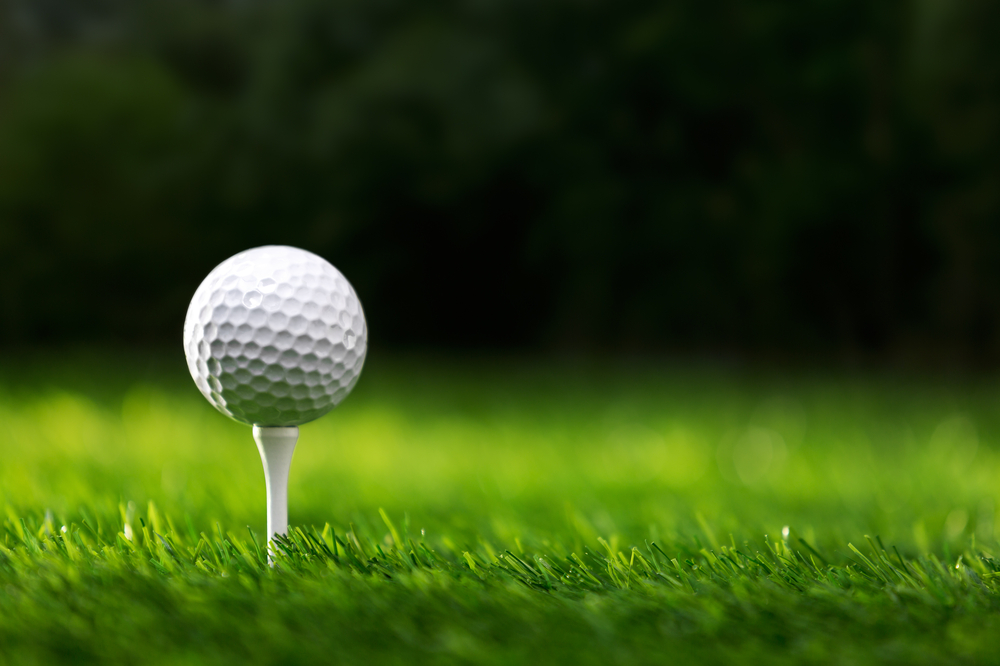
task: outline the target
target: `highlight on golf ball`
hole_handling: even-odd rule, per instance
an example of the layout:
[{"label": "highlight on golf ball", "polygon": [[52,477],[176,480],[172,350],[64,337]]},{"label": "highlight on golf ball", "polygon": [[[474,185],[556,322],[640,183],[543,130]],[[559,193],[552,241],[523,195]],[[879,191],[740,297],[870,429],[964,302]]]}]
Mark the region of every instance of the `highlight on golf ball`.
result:
[{"label": "highlight on golf ball", "polygon": [[183,341],[188,367],[199,390],[220,412],[240,422],[260,426],[295,426],[315,420],[330,411],[346,397],[358,380],[367,352],[367,327],[359,299],[347,279],[328,261],[308,251],[288,246],[265,246],[242,251],[215,267],[199,286],[186,313]]}]

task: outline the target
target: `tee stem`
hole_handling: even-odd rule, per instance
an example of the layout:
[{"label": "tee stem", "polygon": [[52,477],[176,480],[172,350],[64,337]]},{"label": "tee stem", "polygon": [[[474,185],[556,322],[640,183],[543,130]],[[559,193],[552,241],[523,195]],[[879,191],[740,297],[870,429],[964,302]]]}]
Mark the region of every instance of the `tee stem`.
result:
[{"label": "tee stem", "polygon": [[[290,464],[299,433],[298,427],[270,427],[253,425],[253,436],[260,454],[265,475],[267,508],[267,542],[270,547],[273,536],[286,534],[288,526],[287,493]],[[273,546],[268,548],[268,558],[270,562],[277,551]]]}]

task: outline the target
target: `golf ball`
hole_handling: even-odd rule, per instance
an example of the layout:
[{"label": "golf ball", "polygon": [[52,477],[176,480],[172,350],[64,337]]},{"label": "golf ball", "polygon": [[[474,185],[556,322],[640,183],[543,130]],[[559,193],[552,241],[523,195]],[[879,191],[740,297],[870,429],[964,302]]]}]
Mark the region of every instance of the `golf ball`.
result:
[{"label": "golf ball", "polygon": [[261,426],[295,426],[317,419],[335,407],[353,388],[361,372],[367,349],[367,330],[363,311],[356,293],[344,276],[326,260],[305,250],[286,246],[265,246],[243,251],[220,264],[204,279],[191,300],[184,327],[184,349],[190,373],[202,394],[222,413],[238,421]]}]

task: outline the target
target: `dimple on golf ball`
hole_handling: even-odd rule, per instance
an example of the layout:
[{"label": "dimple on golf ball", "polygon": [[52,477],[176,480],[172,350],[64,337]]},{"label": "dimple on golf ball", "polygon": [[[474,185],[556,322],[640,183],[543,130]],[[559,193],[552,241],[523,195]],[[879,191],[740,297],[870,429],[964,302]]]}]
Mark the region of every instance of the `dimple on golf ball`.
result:
[{"label": "dimple on golf ball", "polygon": [[184,348],[189,370],[200,391],[220,412],[240,422],[262,426],[295,426],[317,419],[335,407],[351,391],[360,374],[367,350],[367,329],[362,307],[352,286],[337,269],[321,257],[307,251],[287,246],[266,246],[243,251],[220,264],[202,282],[191,301],[184,326]]}]

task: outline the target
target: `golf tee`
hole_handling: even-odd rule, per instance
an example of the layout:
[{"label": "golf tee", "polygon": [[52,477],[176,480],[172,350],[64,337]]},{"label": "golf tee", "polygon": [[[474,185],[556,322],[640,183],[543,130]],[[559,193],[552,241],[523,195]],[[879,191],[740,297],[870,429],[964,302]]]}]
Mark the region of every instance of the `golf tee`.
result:
[{"label": "golf tee", "polygon": [[[253,436],[260,454],[265,475],[267,508],[267,542],[269,546],[274,534],[286,535],[288,526],[287,499],[288,478],[291,460],[299,433],[298,427],[266,427],[254,425]],[[268,558],[272,559],[270,547]]]}]

